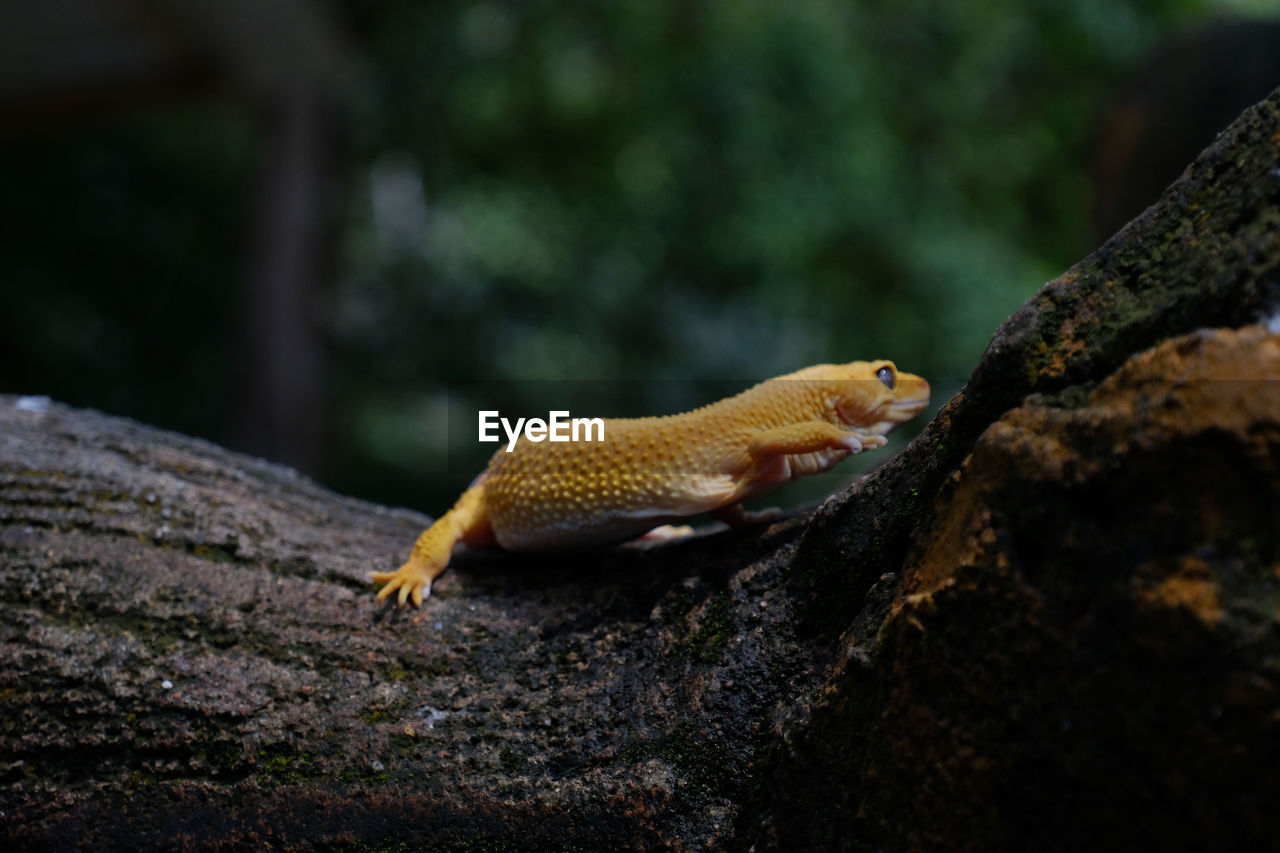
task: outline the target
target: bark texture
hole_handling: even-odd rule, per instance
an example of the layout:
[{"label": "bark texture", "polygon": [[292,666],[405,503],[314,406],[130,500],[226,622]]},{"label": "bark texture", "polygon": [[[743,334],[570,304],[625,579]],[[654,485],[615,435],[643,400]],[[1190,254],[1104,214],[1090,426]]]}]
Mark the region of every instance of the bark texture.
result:
[{"label": "bark texture", "polygon": [[62,405],[0,396],[0,837],[18,849],[902,849],[1227,848],[1268,845],[1280,826],[1280,384],[1280,339],[1266,328],[1280,297],[1280,92],[1242,116],[1146,214],[1062,277],[1048,284],[1000,329],[967,386],[891,463],[813,513],[762,529],[716,533],[674,543],[550,557],[474,554],[443,579],[422,612],[379,611],[364,579],[369,568],[395,565],[428,519],[336,496],[287,471],[190,439]]}]

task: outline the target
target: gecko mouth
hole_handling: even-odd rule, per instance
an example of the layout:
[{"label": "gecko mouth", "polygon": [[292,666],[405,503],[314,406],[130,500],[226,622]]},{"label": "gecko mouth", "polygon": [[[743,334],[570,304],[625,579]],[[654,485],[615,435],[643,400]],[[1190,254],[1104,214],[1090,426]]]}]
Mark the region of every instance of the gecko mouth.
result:
[{"label": "gecko mouth", "polygon": [[[927,407],[930,399],[928,393],[919,396],[908,398],[899,398],[883,402],[871,410],[857,410],[850,412],[839,410],[839,417],[849,428],[867,429],[884,434],[901,424],[912,419]],[[879,421],[874,425],[866,423],[872,416]]]},{"label": "gecko mouth", "polygon": [[919,377],[910,377],[913,381],[911,386],[901,388],[899,396],[889,402],[889,410],[896,417],[906,420],[914,417],[927,407],[931,398],[931,389],[927,382]]},{"label": "gecko mouth", "polygon": [[889,403],[888,407],[895,417],[899,417],[903,419],[910,419],[925,409],[930,401],[927,393],[919,397],[893,400]]}]

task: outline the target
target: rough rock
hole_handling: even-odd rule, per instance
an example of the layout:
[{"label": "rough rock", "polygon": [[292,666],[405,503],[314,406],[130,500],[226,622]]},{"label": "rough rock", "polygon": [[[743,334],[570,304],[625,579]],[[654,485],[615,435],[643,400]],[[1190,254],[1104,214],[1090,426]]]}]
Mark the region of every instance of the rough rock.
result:
[{"label": "rough rock", "polygon": [[1280,784],[1280,336],[1258,327],[1192,333],[1135,356],[1096,388],[1031,398],[986,429],[963,464],[946,481],[930,524],[914,540],[893,599],[864,631],[851,632],[825,686],[821,713],[809,719],[789,772],[843,780],[849,796],[828,799],[848,813],[847,823],[794,829],[815,847],[840,847],[844,838],[889,848],[1007,850],[1262,849],[1280,826],[1272,804]]},{"label": "rough rock", "polygon": [[288,471],[200,442],[100,414],[0,397],[0,768],[0,834],[18,849],[300,848],[361,843],[444,850],[481,837],[494,849],[696,846],[726,836],[752,772],[755,750],[788,698],[816,676],[815,651],[791,640],[787,600],[776,592],[787,533],[712,536],[655,550],[631,547],[568,557],[479,556],[445,577],[421,613],[378,609],[366,573],[401,558],[427,518],[341,498]]}]

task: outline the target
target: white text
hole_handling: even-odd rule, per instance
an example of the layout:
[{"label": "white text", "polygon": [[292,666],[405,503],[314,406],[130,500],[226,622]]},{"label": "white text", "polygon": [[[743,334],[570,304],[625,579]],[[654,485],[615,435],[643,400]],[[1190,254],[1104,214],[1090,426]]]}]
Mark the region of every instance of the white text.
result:
[{"label": "white text", "polygon": [[507,438],[506,452],[512,452],[521,434],[529,441],[537,443],[546,440],[554,442],[579,441],[604,441],[604,421],[600,418],[570,418],[569,411],[550,411],[547,420],[536,418],[518,418],[513,426],[509,420],[501,417],[496,410],[478,411],[479,442],[499,442],[503,439],[495,432],[500,425]]}]

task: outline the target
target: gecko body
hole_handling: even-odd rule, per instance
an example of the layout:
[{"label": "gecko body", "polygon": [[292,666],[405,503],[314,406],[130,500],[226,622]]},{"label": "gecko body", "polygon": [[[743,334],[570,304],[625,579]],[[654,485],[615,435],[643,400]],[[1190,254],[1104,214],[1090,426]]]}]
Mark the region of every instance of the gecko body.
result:
[{"label": "gecko body", "polygon": [[374,582],[386,582],[378,596],[380,601],[397,592],[399,602],[420,604],[435,578],[445,570],[455,545],[497,546],[514,551],[552,550],[626,541],[667,523],[707,512],[732,524],[746,520],[740,503],[796,478],[826,471],[851,454],[885,445],[887,433],[916,415],[929,403],[929,385],[920,377],[900,371],[889,360],[817,365],[760,383],[733,397],[675,416],[606,420],[602,442],[533,443],[521,438],[511,452],[497,450],[485,470],[452,507],[418,538],[409,560],[398,571],[372,573]]}]

